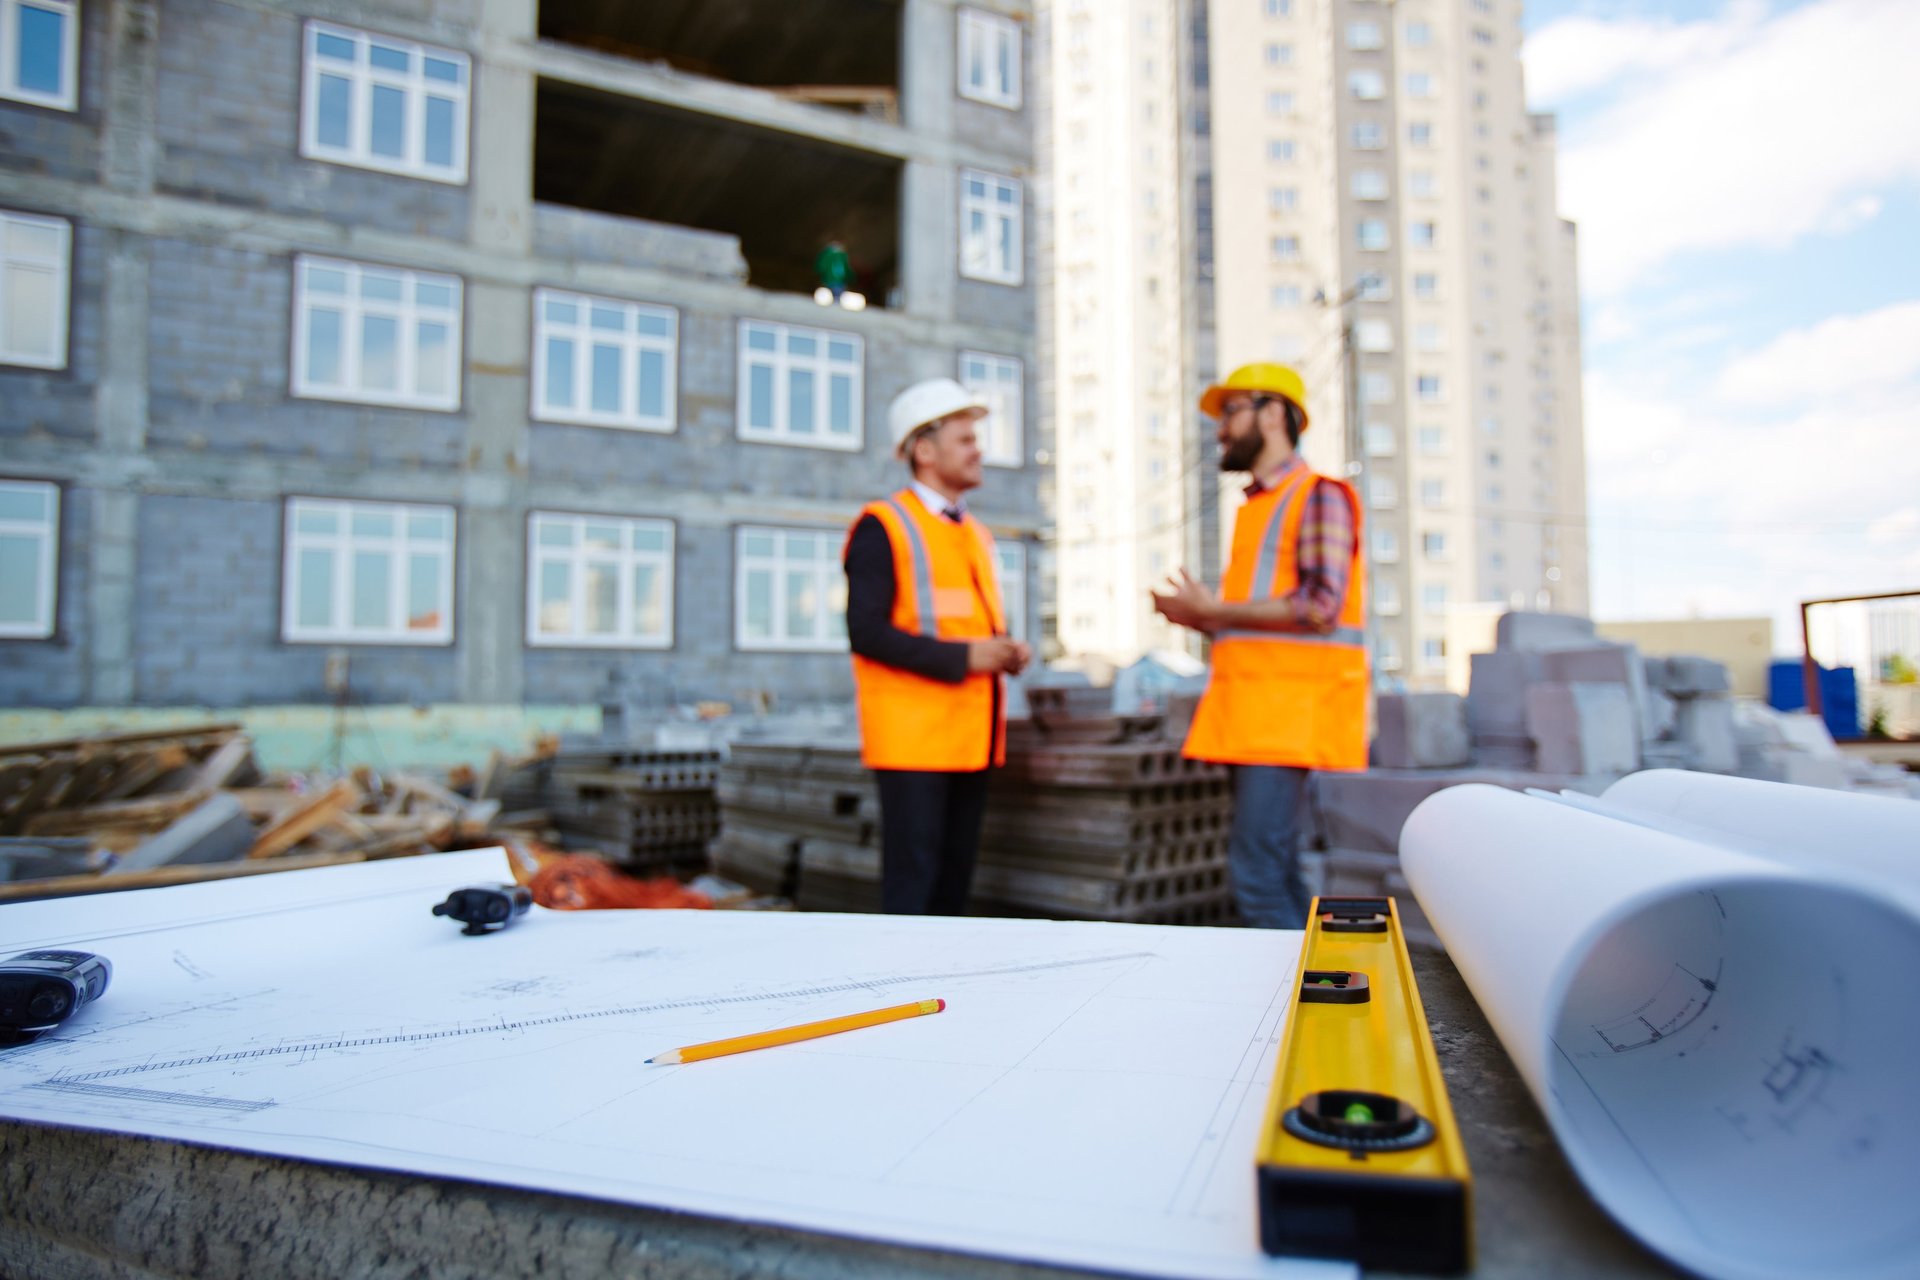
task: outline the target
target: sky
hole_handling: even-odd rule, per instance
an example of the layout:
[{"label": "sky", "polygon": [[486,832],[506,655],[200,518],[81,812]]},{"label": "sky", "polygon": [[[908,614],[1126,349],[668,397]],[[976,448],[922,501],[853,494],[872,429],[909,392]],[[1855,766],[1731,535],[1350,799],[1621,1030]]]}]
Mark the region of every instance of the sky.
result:
[{"label": "sky", "polygon": [[1559,116],[1559,209],[1579,225],[1594,616],[1605,619],[1772,615],[1777,651],[1798,651],[1799,600],[1920,587],[1920,0],[1527,0],[1524,57],[1530,107]]}]

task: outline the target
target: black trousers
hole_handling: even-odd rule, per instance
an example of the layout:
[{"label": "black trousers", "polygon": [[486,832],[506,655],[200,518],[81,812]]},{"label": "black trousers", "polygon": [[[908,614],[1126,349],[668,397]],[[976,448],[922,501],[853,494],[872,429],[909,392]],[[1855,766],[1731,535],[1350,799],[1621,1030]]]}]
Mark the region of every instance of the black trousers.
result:
[{"label": "black trousers", "polygon": [[962,915],[966,911],[986,800],[988,771],[940,772],[878,769],[874,771],[880,797],[882,848],[882,903],[884,912],[896,914]]}]

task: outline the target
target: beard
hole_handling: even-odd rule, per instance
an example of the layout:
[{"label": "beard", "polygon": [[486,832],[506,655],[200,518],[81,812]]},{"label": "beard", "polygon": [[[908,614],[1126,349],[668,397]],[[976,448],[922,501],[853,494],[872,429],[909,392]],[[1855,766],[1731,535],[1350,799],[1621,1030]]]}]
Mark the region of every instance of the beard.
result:
[{"label": "beard", "polygon": [[1249,472],[1264,447],[1264,439],[1257,431],[1234,439],[1223,447],[1218,468],[1224,472]]}]

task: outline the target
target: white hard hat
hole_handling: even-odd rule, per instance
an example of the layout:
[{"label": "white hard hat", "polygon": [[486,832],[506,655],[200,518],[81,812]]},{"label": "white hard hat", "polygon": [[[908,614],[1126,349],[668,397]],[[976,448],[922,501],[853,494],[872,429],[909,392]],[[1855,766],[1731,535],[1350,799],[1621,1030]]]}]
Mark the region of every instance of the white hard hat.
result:
[{"label": "white hard hat", "polygon": [[956,413],[970,412],[975,419],[984,416],[990,411],[985,401],[950,378],[940,377],[916,383],[897,395],[889,405],[888,420],[896,457],[902,457],[904,444],[917,428]]}]

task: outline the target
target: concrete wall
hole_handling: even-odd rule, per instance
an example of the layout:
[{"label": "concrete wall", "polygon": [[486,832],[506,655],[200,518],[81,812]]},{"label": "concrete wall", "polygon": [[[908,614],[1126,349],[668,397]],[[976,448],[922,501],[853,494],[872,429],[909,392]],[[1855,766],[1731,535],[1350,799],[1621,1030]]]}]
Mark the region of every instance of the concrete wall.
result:
[{"label": "concrete wall", "polygon": [[1774,657],[1772,620],[1763,618],[1708,618],[1665,620],[1596,621],[1596,630],[1603,639],[1636,644],[1645,656],[1698,655],[1725,664],[1731,673],[1734,695],[1766,700],[1769,688],[1769,666]]}]

